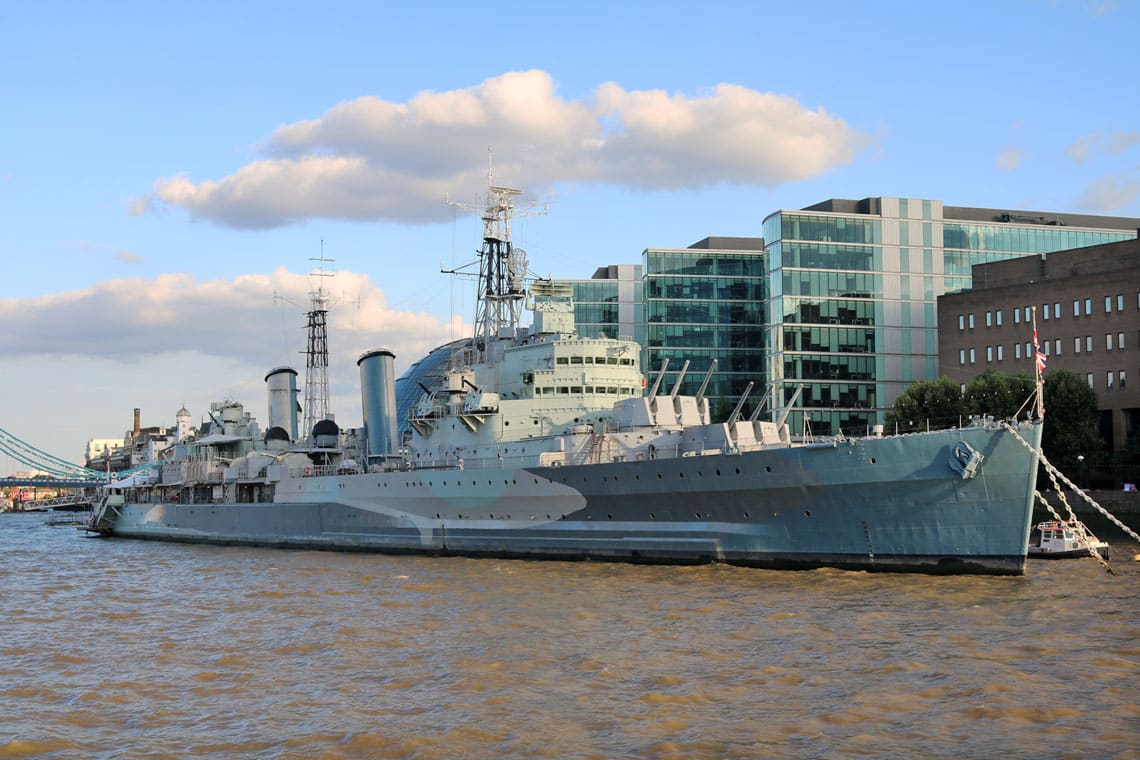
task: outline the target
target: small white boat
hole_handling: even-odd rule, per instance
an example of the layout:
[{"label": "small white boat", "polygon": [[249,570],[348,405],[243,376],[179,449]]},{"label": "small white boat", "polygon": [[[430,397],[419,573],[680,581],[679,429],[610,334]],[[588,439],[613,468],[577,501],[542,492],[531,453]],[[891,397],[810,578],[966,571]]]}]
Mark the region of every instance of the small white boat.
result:
[{"label": "small white boat", "polygon": [[1093,547],[1102,558],[1109,559],[1109,546],[1107,542],[1100,540],[1088,530],[1084,524],[1078,521],[1070,522],[1047,521],[1037,525],[1028,548],[1028,558],[1059,559],[1091,556],[1089,549]]}]

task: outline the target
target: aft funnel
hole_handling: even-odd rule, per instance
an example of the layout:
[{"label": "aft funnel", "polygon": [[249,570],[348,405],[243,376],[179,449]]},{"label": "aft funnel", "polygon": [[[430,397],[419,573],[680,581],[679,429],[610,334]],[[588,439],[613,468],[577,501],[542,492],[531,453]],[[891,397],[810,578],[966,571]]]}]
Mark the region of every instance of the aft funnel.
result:
[{"label": "aft funnel", "polygon": [[366,433],[368,461],[372,462],[397,453],[397,424],[394,363],[395,354],[385,349],[376,349],[363,354],[357,362],[360,369],[360,379],[364,424]]},{"label": "aft funnel", "polygon": [[290,442],[298,438],[297,371],[290,367],[282,366],[272,370],[264,377],[268,387],[268,428],[278,427],[288,433]]}]

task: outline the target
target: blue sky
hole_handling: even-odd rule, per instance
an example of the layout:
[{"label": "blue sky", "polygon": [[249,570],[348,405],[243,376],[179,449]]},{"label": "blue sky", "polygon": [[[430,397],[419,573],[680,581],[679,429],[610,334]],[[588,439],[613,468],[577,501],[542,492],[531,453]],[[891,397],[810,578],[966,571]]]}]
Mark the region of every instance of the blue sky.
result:
[{"label": "blue sky", "polygon": [[496,182],[523,188],[549,212],[519,220],[515,234],[537,274],[583,278],[603,263],[636,263],[645,247],[684,247],[708,235],[759,236],[765,215],[831,198],[888,195],[942,199],[948,204],[1140,217],[1140,67],[1133,52],[1140,11],[1136,3],[1024,0],[994,3],[579,3],[564,5],[321,3],[0,3],[0,250],[3,254],[0,427],[58,455],[77,460],[87,438],[121,436],[138,405],[145,425],[168,425],[184,402],[198,419],[211,401],[235,397],[264,418],[264,371],[283,363],[303,368],[301,324],[310,259],[323,252],[334,261],[333,406],[343,424],[359,424],[354,358],[369,347],[391,347],[401,368],[433,346],[467,331],[472,309],[465,282],[450,284],[438,268],[471,260],[480,232],[474,219],[444,205],[444,195],[471,202],[486,181],[487,146],[494,146]]}]

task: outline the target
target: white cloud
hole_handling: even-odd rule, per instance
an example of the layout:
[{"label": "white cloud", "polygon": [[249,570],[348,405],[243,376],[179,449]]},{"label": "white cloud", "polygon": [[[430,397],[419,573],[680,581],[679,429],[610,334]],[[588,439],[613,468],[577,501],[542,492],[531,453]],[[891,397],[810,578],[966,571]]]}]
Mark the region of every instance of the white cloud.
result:
[{"label": "white cloud", "polygon": [[144,261],[144,257],[133,252],[128,249],[89,241],[81,241],[77,243],[79,249],[86,253],[109,253],[114,261],[125,264],[138,264]]},{"label": "white cloud", "polygon": [[[35,446],[77,462],[87,438],[120,436],[130,425],[132,408],[141,407],[146,425],[172,425],[174,412],[185,403],[197,420],[214,400],[237,399],[264,424],[266,397],[264,374],[281,364],[296,367],[304,383],[305,312],[311,278],[279,269],[271,273],[244,276],[231,280],[199,281],[186,274],[166,274],[153,279],[125,278],[100,282],[91,288],[41,297],[0,299],[0,350],[7,370],[0,374],[0,396],[9,400],[2,427]],[[389,306],[387,296],[361,274],[341,270],[325,283],[331,302],[328,328],[330,404],[342,425],[357,426],[361,418],[357,360],[365,350],[383,347],[394,351],[399,373],[434,347],[471,333],[471,326]]]},{"label": "white cloud", "polygon": [[1115,156],[1123,154],[1140,144],[1140,132],[1117,131],[1107,135],[1097,132],[1080,138],[1068,146],[1065,150],[1065,155],[1078,163],[1083,163],[1094,155],[1106,153]]},{"label": "white cloud", "polygon": [[627,91],[612,82],[601,85],[589,100],[561,99],[548,72],[533,70],[502,74],[470,88],[445,92],[422,92],[405,103],[392,103],[370,95],[337,105],[318,118],[281,126],[267,139],[262,156],[221,179],[196,182],[182,175],[157,180],[150,193],[131,201],[132,214],[153,212],[163,206],[183,206],[195,217],[237,228],[274,227],[313,217],[426,223],[447,218],[443,196],[469,198],[485,186],[485,148],[495,147],[495,176],[509,178],[510,183],[540,190],[557,183],[600,183],[654,190],[700,187],[725,182],[770,187],[815,176],[852,161],[872,140],[821,108],[811,110],[792,98],[723,83],[696,97],[659,91]]},{"label": "white cloud", "polygon": [[1013,170],[1017,168],[1026,154],[1023,150],[1012,147],[1008,147],[1003,150],[996,161],[996,167],[1003,170]]},{"label": "white cloud", "polygon": [[1088,158],[1100,136],[1094,134],[1080,138],[1067,146],[1064,152],[1067,157],[1077,163],[1084,163]]},{"label": "white cloud", "polygon": [[1140,171],[1133,169],[1113,175],[1104,176],[1095,181],[1078,196],[1075,202],[1077,207],[1090,212],[1107,213],[1126,208],[1140,197]]},{"label": "white cloud", "polygon": [[[308,276],[279,269],[271,274],[244,275],[233,280],[198,281],[186,274],[162,274],[153,279],[127,278],[99,282],[93,288],[31,298],[0,299],[0,319],[7,327],[0,335],[0,353],[7,357],[56,356],[96,358],[130,365],[132,373],[152,357],[183,352],[194,352],[267,369],[277,365],[304,363],[298,353],[304,346],[303,323],[310,285]],[[386,296],[364,275],[341,270],[331,282],[328,292],[341,293],[358,304],[329,311],[329,343],[346,361],[377,345],[391,349],[405,366],[439,344],[471,331],[457,322],[451,325],[429,314],[389,308]]]}]

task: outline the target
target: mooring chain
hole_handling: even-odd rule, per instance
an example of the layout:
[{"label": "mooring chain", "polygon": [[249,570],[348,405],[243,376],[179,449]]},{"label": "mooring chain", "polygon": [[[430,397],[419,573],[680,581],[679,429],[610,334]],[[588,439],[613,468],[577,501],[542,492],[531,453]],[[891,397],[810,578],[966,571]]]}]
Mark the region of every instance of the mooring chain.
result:
[{"label": "mooring chain", "polygon": [[[1086,537],[1082,535],[1082,541],[1091,556],[1096,559],[1101,566],[1110,574],[1115,575],[1114,571],[1109,564],[1107,560],[1103,558],[1096,547]],[[1046,507],[1049,512],[1059,523],[1064,524],[1070,522],[1061,518],[1052,506],[1040,492],[1035,490],[1034,493],[1038,500]],[[1057,491],[1068,512],[1071,517],[1071,522],[1079,522],[1065,498],[1063,493]],[[1057,481],[1053,479],[1054,488],[1057,489]]]},{"label": "mooring chain", "polygon": [[[1059,470],[1049,462],[1043,453],[1039,452],[1040,460],[1046,467],[1046,472],[1056,472],[1059,478],[1093,507],[1136,541],[1140,543],[1140,536],[1119,520],[1080,489]],[[1032,446],[1007,423],[1003,423],[1008,430],[1027,448],[1033,452]]]},{"label": "mooring chain", "polygon": [[[1079,522],[1058,482],[1058,477],[1093,507],[1134,539],[1140,542],[1140,535],[1138,535],[1080,489],[1049,461],[1042,451],[1037,450],[1040,462],[1044,465],[1053,487],[1073,522]],[[1111,567],[1092,544],[1086,541],[1086,547],[1091,555],[1111,574],[1115,574]],[[1008,422],[1002,422],[1003,426],[1030,452],[1036,451]],[[1040,492],[1035,491],[1035,495],[1059,523],[1070,522],[1061,518]]]}]

